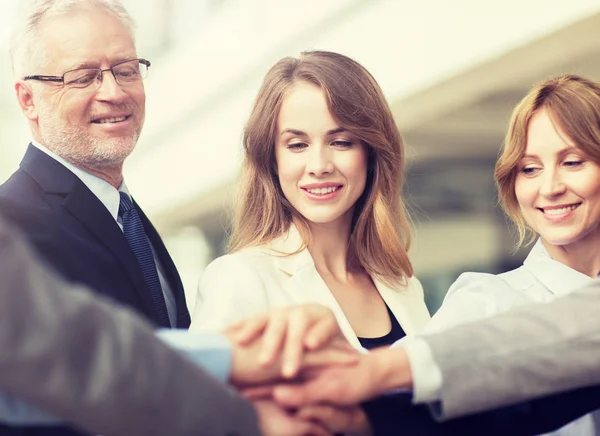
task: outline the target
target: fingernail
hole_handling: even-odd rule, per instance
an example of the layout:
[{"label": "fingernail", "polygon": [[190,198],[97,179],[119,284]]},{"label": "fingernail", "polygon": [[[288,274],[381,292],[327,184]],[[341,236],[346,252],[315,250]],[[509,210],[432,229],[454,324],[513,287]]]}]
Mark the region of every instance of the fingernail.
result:
[{"label": "fingernail", "polygon": [[289,364],[284,364],[284,365],[282,369],[282,375],[287,378],[293,377],[295,374],[295,368],[293,364],[291,364],[287,363]]}]

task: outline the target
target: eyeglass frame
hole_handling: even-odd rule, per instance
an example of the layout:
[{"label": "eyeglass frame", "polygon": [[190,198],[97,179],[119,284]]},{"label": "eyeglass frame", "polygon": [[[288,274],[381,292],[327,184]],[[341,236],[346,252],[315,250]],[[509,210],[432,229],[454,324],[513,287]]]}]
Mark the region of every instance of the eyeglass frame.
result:
[{"label": "eyeglass frame", "polygon": [[[145,65],[147,70],[151,66],[151,62],[143,58],[137,58],[135,59],[128,59],[117,63],[108,68],[104,69],[91,67],[85,67],[73,69],[66,72],[61,76],[39,75],[31,75],[23,77],[23,80],[33,80],[49,82],[60,83],[65,86],[64,77],[66,74],[81,70],[95,70],[99,71],[100,78],[100,83],[102,83],[103,77],[103,73],[107,71],[111,72],[117,84],[121,85],[114,72],[114,68],[118,66],[128,62],[137,61],[141,64]],[[75,87],[73,88],[83,89],[87,88],[87,85],[83,87]],[[145,77],[141,77],[142,81]]]}]

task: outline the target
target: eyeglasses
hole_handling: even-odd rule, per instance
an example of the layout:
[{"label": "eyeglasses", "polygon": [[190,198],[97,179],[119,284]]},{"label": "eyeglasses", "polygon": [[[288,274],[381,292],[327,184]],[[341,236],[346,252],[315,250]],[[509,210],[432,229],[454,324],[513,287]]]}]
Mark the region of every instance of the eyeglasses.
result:
[{"label": "eyeglasses", "polygon": [[111,71],[117,83],[121,86],[139,82],[147,77],[147,71],[151,64],[148,60],[139,58],[120,62],[106,69],[94,68],[81,68],[65,72],[62,76],[32,75],[24,77],[23,80],[34,80],[61,83],[66,87],[75,88],[86,88],[93,84],[99,87],[103,78],[103,72]]}]

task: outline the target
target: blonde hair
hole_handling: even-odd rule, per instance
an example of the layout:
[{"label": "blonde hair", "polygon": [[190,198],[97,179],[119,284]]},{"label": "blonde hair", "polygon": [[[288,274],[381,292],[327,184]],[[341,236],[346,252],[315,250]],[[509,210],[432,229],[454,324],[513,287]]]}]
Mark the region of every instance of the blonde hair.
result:
[{"label": "blonde hair", "polygon": [[327,99],[329,110],[342,127],[359,138],[368,149],[368,172],[365,190],[356,204],[348,250],[348,258],[359,263],[368,273],[390,283],[403,282],[414,273],[407,253],[410,243],[411,230],[407,213],[401,197],[405,163],[403,142],[383,93],[375,80],[366,69],[352,59],[337,53],[322,51],[308,51],[297,58],[287,57],[277,62],[268,72],[259,91],[243,135],[244,158],[229,249],[235,251],[246,247],[263,245],[284,234],[289,228],[293,215],[310,237],[307,222],[292,206],[283,194],[277,175],[274,149],[277,119],[283,98],[294,83],[304,81],[315,85],[322,89]]},{"label": "blonde hair", "polygon": [[529,122],[536,113],[543,109],[547,110],[554,124],[583,152],[592,160],[600,163],[600,84],[576,75],[563,75],[537,84],[518,104],[512,112],[502,152],[496,164],[495,178],[502,207],[515,224],[519,234],[518,247],[525,242],[530,243],[536,238],[536,234],[527,224],[521,214],[515,191],[515,183],[518,172],[519,163],[525,153]]}]

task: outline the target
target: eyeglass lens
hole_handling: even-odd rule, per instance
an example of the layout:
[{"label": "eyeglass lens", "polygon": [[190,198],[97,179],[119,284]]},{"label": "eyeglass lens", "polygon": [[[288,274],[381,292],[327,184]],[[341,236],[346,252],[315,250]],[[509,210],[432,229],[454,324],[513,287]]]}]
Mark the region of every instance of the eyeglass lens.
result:
[{"label": "eyeglass lens", "polygon": [[[136,59],[129,61],[123,62],[113,66],[111,69],[118,84],[122,85],[139,81],[147,76],[147,66]],[[73,87],[82,88],[88,86],[98,79],[99,83],[102,79],[102,70],[95,68],[85,68],[71,71],[64,74],[64,85]]]}]

